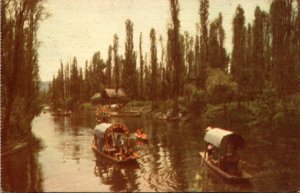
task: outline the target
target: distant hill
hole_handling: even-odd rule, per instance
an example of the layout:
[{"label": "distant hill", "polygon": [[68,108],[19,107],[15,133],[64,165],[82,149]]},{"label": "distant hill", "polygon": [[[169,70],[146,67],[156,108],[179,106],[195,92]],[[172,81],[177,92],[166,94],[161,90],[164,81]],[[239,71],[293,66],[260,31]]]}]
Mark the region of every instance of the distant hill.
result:
[{"label": "distant hill", "polygon": [[51,83],[51,81],[47,81],[45,82],[40,82],[40,86],[39,84],[40,88],[40,91],[44,91],[42,90],[48,91],[49,87],[49,86]]}]

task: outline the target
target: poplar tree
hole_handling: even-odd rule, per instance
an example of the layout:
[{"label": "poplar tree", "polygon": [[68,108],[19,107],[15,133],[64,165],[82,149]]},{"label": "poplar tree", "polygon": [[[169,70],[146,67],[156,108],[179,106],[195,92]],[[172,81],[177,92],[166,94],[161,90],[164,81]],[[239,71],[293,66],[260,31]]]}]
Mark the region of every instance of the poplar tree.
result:
[{"label": "poplar tree", "polygon": [[189,78],[193,77],[195,72],[194,61],[194,53],[193,49],[194,41],[193,37],[190,37],[189,33],[187,31],[183,34],[185,34],[185,61],[187,68],[187,74]]},{"label": "poplar tree", "polygon": [[244,87],[245,95],[249,96],[248,97],[248,98],[252,98],[257,90],[254,86],[255,82],[255,80],[254,76],[255,76],[253,68],[255,66],[253,63],[253,28],[250,23],[248,23],[246,31],[246,35],[245,52],[245,64],[244,71],[245,75],[244,80]]},{"label": "poplar tree", "polygon": [[206,79],[207,78],[206,69],[208,65],[208,59],[209,55],[208,50],[208,26],[207,28],[208,22],[208,17],[209,13],[208,12],[209,4],[209,0],[200,0],[200,7],[199,11],[200,17],[200,57],[199,64],[198,85],[202,88],[204,88]]},{"label": "poplar tree", "polygon": [[151,48],[150,46],[151,60],[151,68],[152,72],[151,77],[151,88],[152,96],[151,94],[152,104],[152,108],[154,108],[156,107],[157,97],[157,55],[156,40],[156,36],[155,31],[152,27],[150,34]]},{"label": "poplar tree", "polygon": [[263,29],[264,23],[263,13],[259,7],[256,7],[255,12],[255,18],[253,28],[253,40],[252,61],[252,68],[253,74],[255,78],[253,78],[253,88],[255,88],[256,92],[258,92],[262,90],[264,83],[264,73],[265,69],[264,52],[264,39]]},{"label": "poplar tree", "polygon": [[[74,107],[73,105],[77,103],[79,101],[80,93],[80,88],[79,73],[77,65],[77,58],[75,57],[74,56],[70,71],[70,94],[72,101],[71,100],[71,105]],[[65,82],[64,84],[64,88],[66,88]]]},{"label": "poplar tree", "polygon": [[119,39],[116,33],[114,36],[114,43],[113,47],[114,55],[114,69],[115,85],[115,90],[117,94],[120,84],[119,86],[120,82],[119,84],[120,78],[120,68],[119,64],[118,47],[118,39]]},{"label": "poplar tree", "polygon": [[174,95],[173,90],[173,81],[174,71],[172,53],[172,29],[168,29],[168,37],[167,44],[166,61],[166,81],[167,85],[168,95],[169,98],[173,98]]},{"label": "poplar tree", "polygon": [[[294,30],[295,28],[293,39],[292,38],[293,45],[293,49],[291,49],[295,52],[293,52],[295,65],[295,74],[300,74],[300,0],[297,0],[297,13],[294,24]],[[295,77],[295,91],[300,91],[299,84],[300,86],[300,79],[299,75],[296,79]]]},{"label": "poplar tree", "polygon": [[140,97],[143,98],[144,96],[144,80],[143,82],[144,78],[144,62],[142,50],[142,31],[140,34],[139,44],[139,48],[140,62],[140,82],[139,80],[140,84],[139,83],[140,90]]},{"label": "poplar tree", "polygon": [[181,66],[182,58],[183,58],[181,50],[178,48],[181,48],[180,40],[180,36],[179,32],[180,28],[179,13],[180,9],[179,8],[179,1],[177,0],[170,0],[170,8],[172,23],[172,28],[170,32],[171,34],[171,48],[172,62],[174,70],[173,81],[173,94],[174,92],[173,99],[173,116],[177,116],[179,111],[178,101],[179,93],[180,95],[181,81],[182,77],[181,76],[182,70]]},{"label": "poplar tree", "polygon": [[200,36],[196,35],[194,49],[194,55],[195,59],[194,57],[195,65],[194,63],[195,67],[195,72],[196,76],[199,76],[200,72],[199,66],[200,56],[200,46],[199,37]]},{"label": "poplar tree", "polygon": [[128,95],[132,98],[136,98],[138,93],[137,92],[137,82],[136,63],[136,55],[134,51],[133,36],[133,23],[129,19],[125,21],[126,25],[126,33],[125,52],[125,61],[122,72],[123,72],[122,77],[122,84]]},{"label": "poplar tree", "polygon": [[[42,0],[29,1],[21,0],[4,0],[1,4],[1,60],[2,64],[1,75],[2,82],[1,86],[2,94],[1,104],[2,110],[2,123],[1,128],[2,134],[1,136],[2,142],[6,142],[10,136],[8,135],[20,133],[27,134],[31,129],[30,125],[31,121],[40,111],[40,105],[37,99],[39,94],[38,58],[37,50],[38,46],[37,33],[40,21],[44,19],[46,15],[44,11],[43,2]],[[24,115],[22,121],[12,122],[13,118],[20,115]]]},{"label": "poplar tree", "polygon": [[238,92],[239,102],[240,100],[240,95],[242,90],[246,85],[248,81],[246,81],[247,79],[247,75],[245,69],[245,56],[246,58],[245,45],[246,33],[245,22],[244,11],[240,5],[238,5],[235,14],[233,21],[233,46],[232,55],[231,72],[235,81],[238,83]]},{"label": "poplar tree", "polygon": [[223,70],[227,69],[228,59],[227,54],[225,49],[224,46],[225,34],[224,30],[222,26],[222,15],[223,14],[219,13],[219,17],[213,21],[210,25],[209,38],[209,53],[213,53],[209,55],[209,65],[214,68],[219,68]]},{"label": "poplar tree", "polygon": [[106,64],[106,86],[110,88],[112,87],[112,53],[113,49],[111,45],[110,45],[108,49],[108,56]]},{"label": "poplar tree", "polygon": [[295,87],[295,81],[297,76],[294,69],[295,65],[293,61],[292,50],[292,43],[293,23],[292,6],[293,0],[274,0],[271,5],[270,11],[270,15],[272,35],[272,45],[273,73],[273,78],[276,84],[277,90],[281,96],[292,93]]}]

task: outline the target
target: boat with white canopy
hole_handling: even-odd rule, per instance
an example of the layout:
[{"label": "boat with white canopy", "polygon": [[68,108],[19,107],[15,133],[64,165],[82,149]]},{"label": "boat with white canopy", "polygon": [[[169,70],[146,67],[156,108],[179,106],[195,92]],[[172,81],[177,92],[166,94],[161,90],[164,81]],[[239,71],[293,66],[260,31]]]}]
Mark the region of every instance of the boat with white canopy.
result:
[{"label": "boat with white canopy", "polygon": [[245,147],[245,142],[243,138],[239,135],[230,131],[224,130],[224,129],[208,127],[204,139],[205,143],[205,147],[204,152],[199,152],[202,158],[201,166],[203,162],[211,169],[226,179],[230,181],[248,181],[252,176],[241,169],[239,165],[240,159],[239,160],[238,150]]}]

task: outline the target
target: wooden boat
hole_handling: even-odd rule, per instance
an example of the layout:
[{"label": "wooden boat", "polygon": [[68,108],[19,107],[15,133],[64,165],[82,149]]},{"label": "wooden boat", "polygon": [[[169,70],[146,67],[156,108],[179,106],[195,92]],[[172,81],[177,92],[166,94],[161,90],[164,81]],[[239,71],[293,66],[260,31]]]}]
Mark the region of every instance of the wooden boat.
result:
[{"label": "wooden boat", "polygon": [[55,112],[51,113],[52,116],[70,116],[71,115],[71,111],[63,111],[60,109]]},{"label": "wooden boat", "polygon": [[[112,154],[107,153],[99,151],[96,145],[94,144],[93,143],[92,148],[93,150],[100,155],[114,162],[119,163],[129,163],[133,162],[132,163],[136,162],[137,158],[139,158],[139,156],[137,154],[132,156],[121,159],[120,159]],[[115,149],[111,149],[114,151],[115,151]]]},{"label": "wooden boat", "polygon": [[182,119],[182,115],[183,114],[179,113],[175,116],[173,115],[170,114],[172,113],[168,113],[167,116],[167,120],[170,121],[179,121]]},{"label": "wooden boat", "polygon": [[239,165],[238,148],[243,148],[245,145],[245,143],[241,136],[230,131],[225,130],[217,128],[213,128],[209,127],[206,133],[204,138],[205,144],[205,148],[204,152],[198,152],[202,158],[201,166],[204,161],[207,166],[225,179],[229,181],[235,182],[248,181],[253,177],[246,172],[240,169]]},{"label": "wooden boat", "polygon": [[54,112],[56,113],[51,113],[52,116],[70,116],[71,114],[71,112]]},{"label": "wooden boat", "polygon": [[141,113],[139,112],[112,112],[111,111],[110,116],[115,117],[141,117]]},{"label": "wooden boat", "polygon": [[92,145],[92,149],[98,154],[108,159],[117,163],[126,163],[135,162],[139,157],[138,153],[134,151],[134,145],[129,139],[129,130],[125,125],[121,124],[102,123],[97,125],[94,129],[94,139]]},{"label": "wooden boat", "polygon": [[242,170],[241,171],[240,175],[233,175],[226,172],[221,169],[217,166],[212,163],[208,158],[204,158],[204,152],[199,152],[200,156],[203,158],[203,162],[211,169],[220,175],[224,178],[230,181],[236,181],[234,182],[243,181],[249,181],[252,177],[251,175]]}]

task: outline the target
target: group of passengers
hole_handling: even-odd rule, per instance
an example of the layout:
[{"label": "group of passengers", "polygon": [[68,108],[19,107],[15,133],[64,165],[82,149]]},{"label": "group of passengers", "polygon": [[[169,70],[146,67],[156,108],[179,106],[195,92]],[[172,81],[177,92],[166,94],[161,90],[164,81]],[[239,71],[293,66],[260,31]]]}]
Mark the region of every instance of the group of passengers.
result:
[{"label": "group of passengers", "polygon": [[116,150],[114,151],[114,155],[119,159],[123,159],[127,157],[126,156],[130,155],[132,152],[131,146],[133,145],[129,140],[129,143],[125,143],[124,138],[123,139],[122,134],[116,134],[116,138],[115,136],[114,140],[111,134],[108,138],[108,148]]}]

